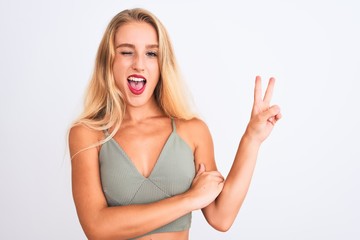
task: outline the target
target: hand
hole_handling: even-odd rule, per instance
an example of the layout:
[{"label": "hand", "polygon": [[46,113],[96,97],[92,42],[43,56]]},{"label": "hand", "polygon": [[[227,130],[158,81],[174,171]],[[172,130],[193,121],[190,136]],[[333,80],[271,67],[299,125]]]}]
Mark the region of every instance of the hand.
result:
[{"label": "hand", "polygon": [[245,135],[261,143],[268,137],[277,121],[281,118],[280,108],[276,105],[270,106],[270,102],[272,97],[275,80],[274,78],[270,78],[267,88],[265,92],[264,98],[262,98],[261,78],[257,75],[255,83],[254,98],[254,102],[250,120],[246,130]]},{"label": "hand", "polygon": [[207,206],[216,199],[222,190],[224,183],[224,179],[222,175],[217,171],[212,171],[206,172],[205,165],[200,163],[200,167],[192,183],[191,187],[187,193],[193,198],[194,208],[195,210],[203,208]]}]

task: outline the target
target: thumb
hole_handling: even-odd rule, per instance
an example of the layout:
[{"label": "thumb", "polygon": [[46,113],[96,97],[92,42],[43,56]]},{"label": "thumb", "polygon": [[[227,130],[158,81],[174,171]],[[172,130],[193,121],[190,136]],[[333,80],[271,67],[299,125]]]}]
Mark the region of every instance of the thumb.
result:
[{"label": "thumb", "polygon": [[262,120],[266,121],[270,119],[271,118],[273,118],[280,113],[280,109],[279,106],[275,105],[271,107],[266,111],[264,111],[261,115]]},{"label": "thumb", "polygon": [[202,162],[199,167],[198,171],[196,175],[197,176],[204,172],[205,172],[206,168],[205,170],[205,166]]}]

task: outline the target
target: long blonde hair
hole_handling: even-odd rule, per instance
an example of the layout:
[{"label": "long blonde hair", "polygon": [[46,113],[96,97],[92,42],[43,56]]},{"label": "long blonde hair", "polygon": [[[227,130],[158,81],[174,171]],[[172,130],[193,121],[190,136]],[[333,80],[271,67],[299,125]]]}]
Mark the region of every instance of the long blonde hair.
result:
[{"label": "long blonde hair", "polygon": [[112,19],[107,27],[98,49],[93,74],[85,96],[84,110],[80,116],[73,125],[83,124],[94,130],[103,130],[112,128],[113,130],[110,135],[99,144],[101,144],[111,138],[119,129],[124,116],[126,106],[122,94],[115,84],[113,73],[113,64],[115,56],[115,35],[118,28],[123,25],[130,22],[145,22],[153,26],[157,33],[159,44],[159,54],[158,58],[160,69],[160,78],[154,92],[156,101],[165,114],[172,118],[184,119],[188,120],[196,116],[193,109],[181,78],[171,42],[167,32],[163,25],[153,14],[146,10],[138,8],[121,11]]}]

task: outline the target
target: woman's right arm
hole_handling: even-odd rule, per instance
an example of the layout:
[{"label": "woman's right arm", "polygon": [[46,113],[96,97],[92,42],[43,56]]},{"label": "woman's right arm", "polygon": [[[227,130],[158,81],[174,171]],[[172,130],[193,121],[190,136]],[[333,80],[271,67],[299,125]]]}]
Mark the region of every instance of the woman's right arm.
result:
[{"label": "woman's right arm", "polygon": [[90,239],[125,239],[139,236],[158,228],[194,210],[199,209],[207,205],[215,199],[222,189],[222,185],[218,184],[219,179],[215,177],[209,177],[205,178],[201,173],[197,175],[191,188],[188,192],[150,204],[108,207],[101,185],[100,177],[98,153],[100,147],[94,147],[81,152],[81,150],[99,141],[99,133],[81,125],[72,128],[69,135],[69,144],[71,157],[76,154],[72,160],[72,186],[73,196],[80,223],[86,235]]}]

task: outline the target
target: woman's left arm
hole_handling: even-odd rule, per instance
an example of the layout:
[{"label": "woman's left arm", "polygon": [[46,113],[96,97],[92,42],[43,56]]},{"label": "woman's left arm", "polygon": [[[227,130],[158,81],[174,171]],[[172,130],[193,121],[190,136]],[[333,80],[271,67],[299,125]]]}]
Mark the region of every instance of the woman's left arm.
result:
[{"label": "woman's left arm", "polygon": [[[202,209],[204,216],[211,226],[220,231],[227,231],[233,223],[244,200],[248,190],[254,170],[259,149],[262,143],[270,134],[275,124],[281,117],[280,109],[277,105],[270,106],[275,79],[271,78],[269,82],[263,99],[262,96],[261,83],[261,79],[258,75],[255,82],[254,102],[250,120],[245,132],[240,142],[234,161],[224,184],[223,190],[213,203]],[[207,171],[217,170],[213,155],[213,147],[210,132],[207,137],[208,141],[203,141],[198,145],[195,157],[198,159],[197,163],[204,163]]]}]

